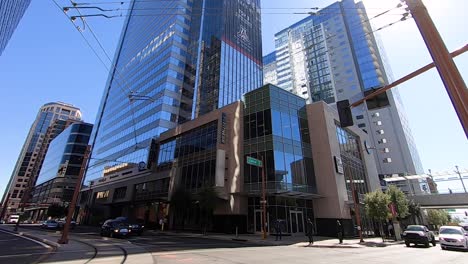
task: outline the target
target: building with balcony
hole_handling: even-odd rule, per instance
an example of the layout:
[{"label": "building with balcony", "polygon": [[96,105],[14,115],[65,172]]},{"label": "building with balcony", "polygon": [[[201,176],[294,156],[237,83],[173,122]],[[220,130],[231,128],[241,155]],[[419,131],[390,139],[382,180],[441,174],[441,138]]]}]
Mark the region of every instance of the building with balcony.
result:
[{"label": "building with balcony", "polygon": [[[275,50],[264,57],[264,83],[271,83],[306,99],[308,103],[322,101],[334,106],[337,101],[345,100],[356,101],[391,82],[390,69],[386,62],[382,46],[374,33],[363,3],[352,0],[342,0],[326,7],[275,34]],[[422,166],[397,88],[394,88],[359,106],[352,108],[354,123],[368,135],[367,145],[375,158],[380,177],[412,175],[424,173]],[[403,191],[407,192],[411,189],[421,192],[418,181],[411,181],[410,185],[404,186]]]},{"label": "building with balcony", "polygon": [[[49,146],[50,142],[68,126],[73,123],[81,120],[81,113],[80,109],[72,105],[60,102],[54,102],[43,105],[40,109],[35,120],[32,125],[21,151],[13,171],[2,199],[3,208],[0,218],[16,212],[21,203],[26,203],[29,198],[31,188],[34,187],[37,178],[40,173],[43,162]],[[27,198],[23,199],[24,195]]]}]

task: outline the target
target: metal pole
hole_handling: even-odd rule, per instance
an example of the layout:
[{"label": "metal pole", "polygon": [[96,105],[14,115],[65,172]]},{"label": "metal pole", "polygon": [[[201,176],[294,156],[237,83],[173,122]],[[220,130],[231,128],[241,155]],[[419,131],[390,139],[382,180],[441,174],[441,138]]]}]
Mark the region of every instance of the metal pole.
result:
[{"label": "metal pole", "polygon": [[456,171],[455,171],[458,175],[462,184],[463,188],[465,193],[467,193],[467,191],[465,185],[463,181],[463,179],[459,170],[459,168],[456,164],[455,168],[456,166]]},{"label": "metal pole", "polygon": [[77,199],[80,191],[86,168],[86,167],[91,150],[91,146],[89,145],[88,145],[85,151],[82,164],[80,171],[79,176],[76,183],[74,192],[71,203],[70,203],[67,216],[65,225],[63,229],[61,238],[57,241],[60,244],[67,244],[68,242],[68,238],[69,228],[71,221],[72,216],[73,216]]},{"label": "metal pole", "polygon": [[431,56],[442,80],[464,130],[467,138],[468,136],[468,89],[461,75],[456,66],[445,45],[430,16],[426,8],[421,0],[405,0],[424,40]]},{"label": "metal pole", "polygon": [[364,242],[362,234],[361,220],[359,207],[358,205],[359,201],[359,197],[356,201],[354,185],[353,180],[352,174],[349,168],[349,165],[345,165],[346,167],[346,171],[348,172],[349,176],[351,189],[353,202],[354,206],[355,213],[356,217],[356,221],[358,228],[358,234],[360,239],[360,243],[362,243]]},{"label": "metal pole", "polygon": [[263,156],[261,156],[262,166],[262,203],[263,213],[262,228],[263,230],[262,235],[262,239],[266,239],[267,235],[266,229],[267,227],[267,218],[266,199],[266,188],[265,169],[265,162],[263,158]]}]

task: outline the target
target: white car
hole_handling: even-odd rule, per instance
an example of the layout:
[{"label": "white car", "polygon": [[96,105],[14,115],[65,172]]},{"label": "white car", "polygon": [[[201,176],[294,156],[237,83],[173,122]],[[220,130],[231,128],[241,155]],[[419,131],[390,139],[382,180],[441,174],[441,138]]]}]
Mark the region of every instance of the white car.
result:
[{"label": "white car", "polygon": [[439,241],[442,249],[444,250],[448,248],[456,248],[461,249],[468,250],[468,234],[462,227],[458,226],[442,226],[439,230]]}]

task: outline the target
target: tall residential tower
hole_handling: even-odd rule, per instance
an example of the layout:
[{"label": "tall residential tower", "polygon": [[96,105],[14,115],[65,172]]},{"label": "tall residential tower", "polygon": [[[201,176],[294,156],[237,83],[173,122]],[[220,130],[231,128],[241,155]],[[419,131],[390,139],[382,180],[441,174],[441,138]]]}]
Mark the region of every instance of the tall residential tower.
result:
[{"label": "tall residential tower", "polygon": [[50,142],[67,127],[67,124],[81,120],[81,113],[80,109],[72,105],[58,102],[44,104],[40,109],[34,122],[31,127],[28,135],[21,151],[2,199],[2,205],[9,209],[8,214],[16,211],[25,193],[33,187],[38,176]]},{"label": "tall residential tower", "polygon": [[[284,89],[303,97],[309,102],[323,101],[332,105],[341,100],[348,99],[352,102],[357,100],[390,82],[387,72],[389,70],[381,53],[362,2],[357,3],[353,0],[345,0],[335,3],[275,34],[275,51],[264,58],[265,82],[276,84]],[[370,142],[366,142],[367,151],[374,154],[380,178],[396,175],[419,174],[423,171],[398,92],[396,88],[353,109],[354,122],[365,132],[369,135]],[[416,182],[411,188],[403,191],[420,191],[419,186]]]}]

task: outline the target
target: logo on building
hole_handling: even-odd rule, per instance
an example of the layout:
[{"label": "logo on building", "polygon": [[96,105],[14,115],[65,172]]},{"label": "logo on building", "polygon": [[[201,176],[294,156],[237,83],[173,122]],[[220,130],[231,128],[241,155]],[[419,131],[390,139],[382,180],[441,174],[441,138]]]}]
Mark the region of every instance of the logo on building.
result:
[{"label": "logo on building", "polygon": [[225,144],[226,138],[226,131],[227,121],[227,117],[226,113],[222,113],[221,118],[221,143],[224,144]]}]

